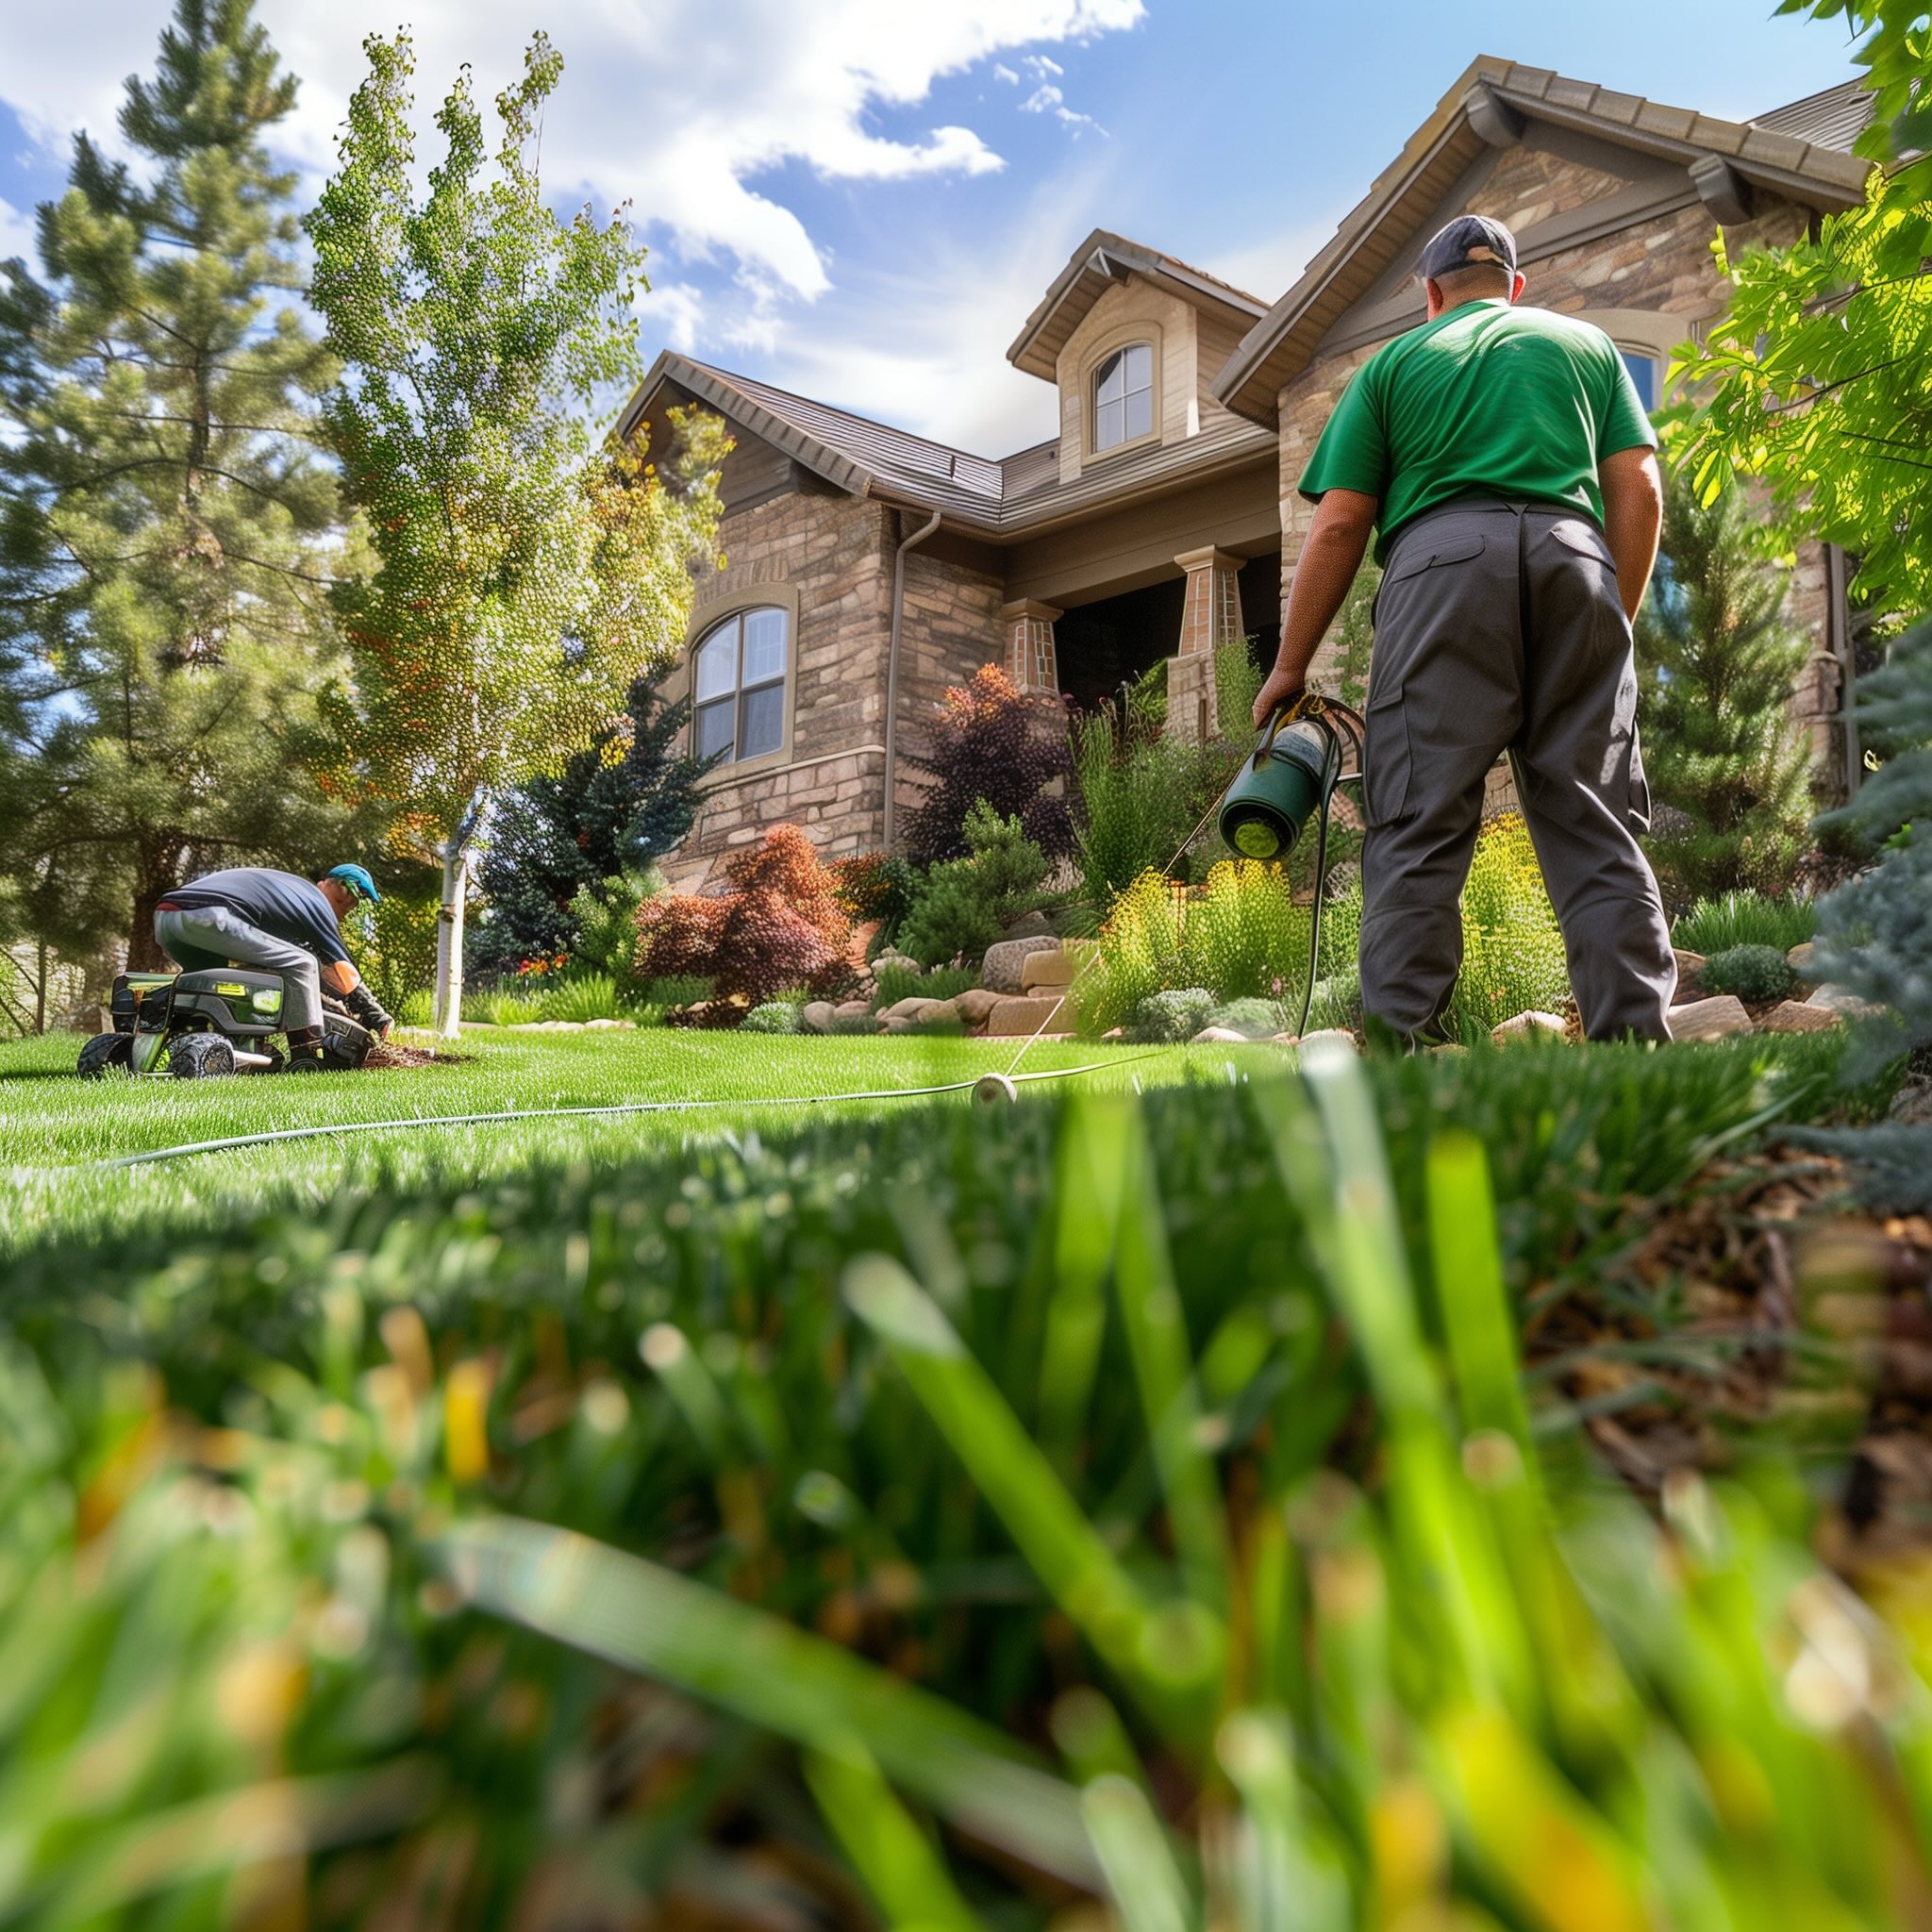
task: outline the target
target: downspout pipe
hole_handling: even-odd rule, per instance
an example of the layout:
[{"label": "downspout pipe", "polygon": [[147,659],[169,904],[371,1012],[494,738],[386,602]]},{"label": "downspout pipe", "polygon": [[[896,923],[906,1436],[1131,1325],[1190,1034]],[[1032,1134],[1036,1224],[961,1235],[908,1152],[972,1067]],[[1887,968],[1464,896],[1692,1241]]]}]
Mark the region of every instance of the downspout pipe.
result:
[{"label": "downspout pipe", "polygon": [[896,825],[896,730],[898,674],[902,628],[905,561],[908,553],[924,543],[940,527],[941,513],[935,508],[928,521],[898,544],[894,558],[887,677],[884,740],[884,795],[882,847],[888,855],[893,850]]}]

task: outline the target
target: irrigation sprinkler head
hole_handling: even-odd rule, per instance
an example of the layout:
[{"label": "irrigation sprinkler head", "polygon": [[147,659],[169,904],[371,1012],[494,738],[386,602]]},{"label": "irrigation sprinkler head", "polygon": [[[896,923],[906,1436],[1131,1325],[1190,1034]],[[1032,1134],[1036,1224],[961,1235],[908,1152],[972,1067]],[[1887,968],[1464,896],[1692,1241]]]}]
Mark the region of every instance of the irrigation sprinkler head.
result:
[{"label": "irrigation sprinkler head", "polygon": [[1017,1089],[1012,1079],[1001,1073],[989,1073],[982,1075],[974,1085],[973,1097],[976,1106],[989,1107],[1017,1100]]}]

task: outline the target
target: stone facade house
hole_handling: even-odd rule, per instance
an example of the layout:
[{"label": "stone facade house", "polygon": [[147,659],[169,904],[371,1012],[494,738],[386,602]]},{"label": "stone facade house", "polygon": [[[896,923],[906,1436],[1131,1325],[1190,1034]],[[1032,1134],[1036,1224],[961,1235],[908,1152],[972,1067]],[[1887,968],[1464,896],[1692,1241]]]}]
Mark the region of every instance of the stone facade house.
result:
[{"label": "stone facade house", "polygon": [[[1725,299],[1709,247],[1720,223],[1731,248],[1787,241],[1861,198],[1868,165],[1851,153],[1868,101],[1855,82],[1737,124],[1486,57],[1461,75],[1294,285],[1272,306],[1166,254],[1101,230],[1083,241],[1024,324],[1007,358],[1059,391],[1058,436],[997,460],[974,456],[667,351],[626,408],[625,434],[689,402],[724,417],[737,443],[724,469],[723,565],[697,584],[686,653],[665,690],[692,696],[697,748],[721,751],[693,832],[665,868],[678,884],[703,882],[724,856],[786,820],[805,825],[829,856],[890,848],[918,783],[906,759],[922,749],[943,690],[995,660],[1018,682],[1091,704],[1164,660],[1171,728],[1191,737],[1215,727],[1215,646],[1252,634],[1271,652],[1310,513],[1294,484],[1346,379],[1379,344],[1423,319],[1413,263],[1422,240],[1459,211],[1496,216],[1516,233],[1529,301],[1598,323],[1619,342],[1647,400],[1657,401],[1671,348],[1720,314]],[[1841,701],[1849,656],[1842,558],[1815,543],[1801,551],[1790,607],[1815,638],[1812,670],[1795,697],[1827,785],[1841,784]]]}]

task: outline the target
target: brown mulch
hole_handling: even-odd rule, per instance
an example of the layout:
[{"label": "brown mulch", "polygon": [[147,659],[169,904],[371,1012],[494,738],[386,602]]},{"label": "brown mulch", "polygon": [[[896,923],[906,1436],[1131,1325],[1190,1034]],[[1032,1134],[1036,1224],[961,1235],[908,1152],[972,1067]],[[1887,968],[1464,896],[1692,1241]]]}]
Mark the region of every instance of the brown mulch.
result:
[{"label": "brown mulch", "polygon": [[1721,1470],[1755,1428],[1770,1426],[1801,1456],[1848,1466],[1824,1541],[1833,1560],[1849,1571],[1932,1549],[1932,1222],[1925,1217],[1873,1218],[1847,1206],[1847,1174],[1839,1161],[1774,1145],[1757,1154],[1715,1162],[1603,1271],[1596,1284],[1535,1307],[1525,1330],[1526,1357],[1579,1412],[1584,1431],[1607,1466],[1642,1493],[1655,1494],[1674,1469]]},{"label": "brown mulch", "polygon": [[361,1071],[418,1070],[435,1065],[452,1065],[467,1061],[472,1056],[419,1048],[393,1041],[379,1041],[372,1047],[362,1065]]}]

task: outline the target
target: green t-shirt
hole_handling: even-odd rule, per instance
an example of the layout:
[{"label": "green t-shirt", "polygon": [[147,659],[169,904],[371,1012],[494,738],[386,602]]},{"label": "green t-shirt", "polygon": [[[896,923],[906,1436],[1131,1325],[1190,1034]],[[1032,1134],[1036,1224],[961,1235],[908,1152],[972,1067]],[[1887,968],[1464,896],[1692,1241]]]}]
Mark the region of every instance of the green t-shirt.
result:
[{"label": "green t-shirt", "polygon": [[1312,501],[1338,487],[1378,498],[1376,561],[1383,562],[1393,536],[1415,516],[1444,502],[1477,493],[1561,503],[1603,521],[1597,465],[1608,454],[1657,442],[1627,367],[1611,339],[1591,324],[1489,298],[1464,304],[1387,343],[1357,373],[1343,392],[1299,482],[1300,494]]}]

